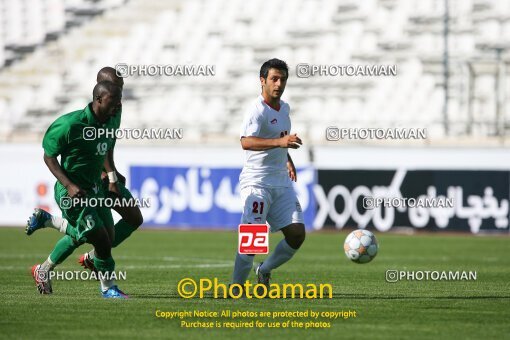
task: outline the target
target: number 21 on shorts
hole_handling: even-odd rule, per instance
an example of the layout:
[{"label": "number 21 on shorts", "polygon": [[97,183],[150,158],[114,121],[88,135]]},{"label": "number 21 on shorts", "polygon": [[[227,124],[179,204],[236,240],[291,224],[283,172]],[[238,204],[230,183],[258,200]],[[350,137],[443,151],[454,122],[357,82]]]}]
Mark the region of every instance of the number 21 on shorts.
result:
[{"label": "number 21 on shorts", "polygon": [[238,230],[238,254],[269,254],[269,227],[265,224],[240,224]]}]

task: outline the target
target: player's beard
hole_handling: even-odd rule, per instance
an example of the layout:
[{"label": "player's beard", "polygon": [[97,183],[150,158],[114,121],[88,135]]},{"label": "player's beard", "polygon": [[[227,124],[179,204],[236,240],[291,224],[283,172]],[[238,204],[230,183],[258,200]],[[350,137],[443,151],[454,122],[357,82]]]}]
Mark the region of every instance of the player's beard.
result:
[{"label": "player's beard", "polygon": [[281,90],[273,90],[273,95],[272,97],[276,99],[280,99],[283,94],[283,90],[279,89]]}]

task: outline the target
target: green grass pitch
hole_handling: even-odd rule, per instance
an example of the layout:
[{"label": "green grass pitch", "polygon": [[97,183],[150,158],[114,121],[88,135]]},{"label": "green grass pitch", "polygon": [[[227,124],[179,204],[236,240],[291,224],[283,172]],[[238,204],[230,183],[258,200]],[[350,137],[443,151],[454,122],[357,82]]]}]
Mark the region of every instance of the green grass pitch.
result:
[{"label": "green grass pitch", "polygon": [[[114,251],[117,269],[127,271],[127,280],[119,283],[120,288],[132,296],[129,300],[105,300],[100,297],[98,281],[57,281],[53,283],[54,295],[40,296],[29,274],[29,266],[43,261],[60,235],[55,230],[42,230],[29,237],[19,228],[0,228],[0,294],[1,302],[0,337],[33,339],[84,338],[114,339],[118,338],[183,339],[211,337],[239,339],[298,339],[381,338],[500,339],[510,335],[510,238],[506,236],[475,237],[468,235],[421,235],[409,236],[376,233],[380,246],[379,254],[372,263],[361,265],[352,263],[344,256],[342,246],[347,232],[310,233],[301,249],[291,261],[273,272],[273,283],[331,283],[335,293],[333,299],[284,299],[276,300],[238,299],[183,299],[176,294],[178,280],[188,277],[196,279],[217,277],[222,283],[227,283],[231,274],[237,239],[236,232],[141,230]],[[286,328],[198,329],[182,328],[178,319],[162,319],[155,316],[156,310],[167,311],[279,311],[337,311],[356,310],[357,318],[330,320],[330,328],[316,329]],[[477,281],[405,281],[390,284],[385,281],[385,271],[390,269],[404,270],[477,271]],[[58,270],[80,270],[77,261],[79,254],[90,248],[85,245],[60,266]],[[275,322],[289,320],[252,318],[229,320],[223,318],[211,321],[252,321]],[[272,250],[282,235],[271,235]],[[212,320],[192,318],[187,321]],[[256,262],[264,257],[256,256]],[[252,273],[249,280],[256,279]]]}]

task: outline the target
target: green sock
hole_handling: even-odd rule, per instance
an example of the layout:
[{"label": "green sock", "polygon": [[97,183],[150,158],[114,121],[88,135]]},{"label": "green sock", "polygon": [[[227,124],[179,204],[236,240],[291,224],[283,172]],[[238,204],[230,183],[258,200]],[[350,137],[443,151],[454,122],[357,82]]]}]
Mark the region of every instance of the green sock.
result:
[{"label": "green sock", "polygon": [[112,248],[117,246],[130,236],[137,228],[132,226],[125,221],[125,220],[122,219],[116,223],[114,227],[115,233],[115,238],[112,244]]},{"label": "green sock", "polygon": [[[132,226],[122,219],[121,219],[114,225],[115,237],[114,242],[113,240],[112,248],[116,247],[131,235],[137,228],[136,228]],[[89,258],[93,260],[95,259],[95,253],[93,249],[89,253]]]},{"label": "green sock", "polygon": [[65,235],[56,243],[55,247],[51,253],[49,257],[54,264],[59,264],[63,262],[68,257],[73,253],[73,251],[79,247],[79,245],[75,243],[71,237],[67,235]]},{"label": "green sock", "polygon": [[115,268],[115,263],[114,259],[110,256],[109,258],[105,259],[100,259],[97,257],[94,258],[94,265],[96,269],[100,272],[113,272]]},{"label": "green sock", "polygon": [[[115,262],[111,256],[109,258],[105,259],[100,259],[96,257],[94,259],[94,265],[98,272],[103,273],[113,273],[115,268]],[[99,276],[100,283],[101,287],[101,291],[104,292],[106,291],[115,284],[114,280],[109,277],[102,278]]]}]

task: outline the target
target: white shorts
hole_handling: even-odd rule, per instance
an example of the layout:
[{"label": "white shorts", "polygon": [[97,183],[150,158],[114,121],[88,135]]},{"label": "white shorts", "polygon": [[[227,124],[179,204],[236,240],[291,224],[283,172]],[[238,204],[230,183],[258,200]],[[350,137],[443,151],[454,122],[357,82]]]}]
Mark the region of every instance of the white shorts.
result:
[{"label": "white shorts", "polygon": [[275,232],[293,223],[304,223],[303,214],[302,210],[293,187],[285,187],[269,188],[254,186],[249,186],[241,189],[240,194],[243,201],[243,211],[241,224],[263,224],[267,222],[269,224],[271,232]]}]

